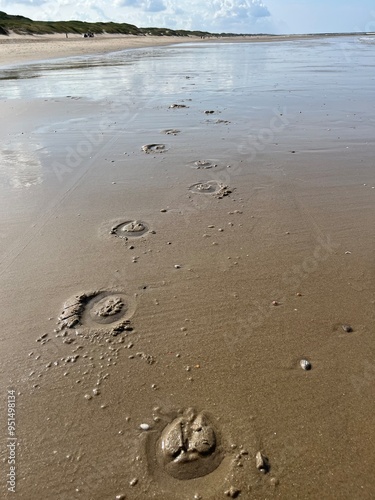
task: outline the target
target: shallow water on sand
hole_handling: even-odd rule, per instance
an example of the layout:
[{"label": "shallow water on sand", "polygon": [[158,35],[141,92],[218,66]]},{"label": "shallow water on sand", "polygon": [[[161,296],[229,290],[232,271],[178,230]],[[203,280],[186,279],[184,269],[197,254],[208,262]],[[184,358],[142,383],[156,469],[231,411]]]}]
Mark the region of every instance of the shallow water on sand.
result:
[{"label": "shallow water on sand", "polygon": [[375,488],[373,465],[375,459],[374,404],[374,222],[375,218],[374,131],[375,45],[365,36],[277,42],[193,44],[118,52],[106,56],[80,57],[0,68],[1,151],[0,156],[0,223],[1,385],[18,391],[18,491],[20,498],[40,499],[41,484],[46,498],[140,499],[301,498],[371,499]]}]

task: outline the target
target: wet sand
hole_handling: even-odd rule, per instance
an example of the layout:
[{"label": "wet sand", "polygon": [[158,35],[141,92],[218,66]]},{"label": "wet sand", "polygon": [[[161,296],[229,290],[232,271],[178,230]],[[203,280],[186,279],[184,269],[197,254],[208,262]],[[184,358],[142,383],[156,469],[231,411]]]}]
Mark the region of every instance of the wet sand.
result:
[{"label": "wet sand", "polygon": [[[59,67],[42,64],[2,73],[1,127],[2,152],[0,178],[1,387],[16,390],[17,498],[39,499],[42,484],[44,498],[171,500],[238,498],[371,499],[375,490],[374,363],[374,245],[375,193],[373,132],[375,120],[370,62],[375,49],[371,42],[346,39],[241,45],[184,46],[147,50],[133,57],[94,58],[91,64],[65,61]],[[7,437],[6,420],[2,419],[3,444]]]},{"label": "wet sand", "polygon": [[276,37],[263,35],[228,37],[213,37],[202,39],[196,36],[190,35],[185,37],[163,36],[107,35],[109,34],[97,35],[93,38],[84,38],[80,35],[69,34],[67,39],[64,34],[44,35],[18,35],[11,32],[8,36],[0,35],[0,65],[7,65],[41,60],[97,54],[105,54],[122,50],[197,42],[202,43],[239,43],[281,41],[326,37],[326,35],[281,35]]}]

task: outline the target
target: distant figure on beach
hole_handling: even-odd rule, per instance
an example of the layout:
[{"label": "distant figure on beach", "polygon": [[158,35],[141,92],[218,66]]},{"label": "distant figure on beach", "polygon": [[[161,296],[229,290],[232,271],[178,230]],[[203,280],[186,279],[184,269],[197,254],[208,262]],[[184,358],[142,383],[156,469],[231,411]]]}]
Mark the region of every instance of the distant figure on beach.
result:
[{"label": "distant figure on beach", "polygon": [[66,32],[66,38],[68,38],[68,34]]}]

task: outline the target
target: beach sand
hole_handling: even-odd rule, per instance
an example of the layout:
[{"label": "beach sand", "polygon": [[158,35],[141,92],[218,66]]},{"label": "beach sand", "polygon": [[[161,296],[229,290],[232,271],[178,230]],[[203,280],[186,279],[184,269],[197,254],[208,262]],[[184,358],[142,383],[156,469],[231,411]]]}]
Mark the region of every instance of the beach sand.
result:
[{"label": "beach sand", "polygon": [[202,39],[196,36],[177,37],[173,36],[146,36],[97,34],[94,38],[84,38],[80,35],[69,34],[67,39],[65,34],[43,35],[18,35],[12,32],[8,36],[0,35],[0,65],[6,65],[40,60],[97,54],[102,54],[129,49],[197,42],[202,43],[240,43],[278,41],[319,38],[326,35],[288,35],[275,37],[263,35],[228,37],[214,37]]},{"label": "beach sand", "polygon": [[69,34],[68,40],[64,34],[25,36],[13,34],[9,36],[0,36],[0,63],[1,65],[49,59],[92,54],[101,54],[128,49],[166,45],[191,41],[189,37],[134,36],[130,35],[119,35],[115,36],[105,35],[98,35],[93,38],[83,38],[82,36]]},{"label": "beach sand", "polygon": [[[375,115],[368,105],[373,92],[358,45],[341,41],[354,60],[345,62],[337,41],[292,45],[258,44],[251,54],[247,76],[243,77],[244,52],[223,53],[224,47],[156,49],[120,63],[83,69],[68,60],[57,72],[40,65],[26,73],[5,73],[4,98],[0,101],[2,156],[0,174],[1,384],[5,403],[7,388],[16,390],[17,498],[32,500],[42,498],[171,500],[240,498],[247,499],[371,499],[375,490],[374,363],[374,243],[375,195],[373,126]],[[264,473],[257,469],[256,453],[261,452],[268,460]],[[4,443],[7,433],[4,411],[1,426]],[[301,360],[311,362],[311,370],[302,370]],[[208,59],[216,70],[203,66]]]}]

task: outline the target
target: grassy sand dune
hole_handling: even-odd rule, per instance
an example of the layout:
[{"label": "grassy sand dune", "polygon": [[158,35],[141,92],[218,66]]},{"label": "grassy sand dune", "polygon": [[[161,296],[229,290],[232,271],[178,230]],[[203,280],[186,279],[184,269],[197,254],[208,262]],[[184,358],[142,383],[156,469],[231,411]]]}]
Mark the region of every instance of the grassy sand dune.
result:
[{"label": "grassy sand dune", "polygon": [[89,32],[96,34],[112,34],[135,35],[143,36],[147,35],[162,36],[185,36],[189,35],[198,36],[207,36],[211,34],[203,31],[171,30],[172,29],[149,27],[151,28],[139,28],[134,25],[126,23],[102,22],[92,23],[75,20],[67,21],[35,21],[23,16],[17,16],[9,15],[4,12],[0,11],[0,34],[6,35],[12,32],[21,35],[50,35],[56,33],[62,33],[83,34]]}]

